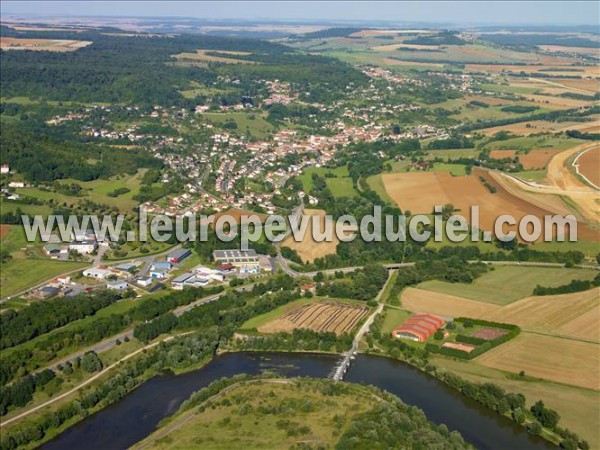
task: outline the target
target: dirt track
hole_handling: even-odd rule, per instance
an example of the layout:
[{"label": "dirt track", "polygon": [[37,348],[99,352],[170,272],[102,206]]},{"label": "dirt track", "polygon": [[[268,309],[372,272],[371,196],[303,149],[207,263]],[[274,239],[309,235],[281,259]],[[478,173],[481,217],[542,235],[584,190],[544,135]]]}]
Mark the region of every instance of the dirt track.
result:
[{"label": "dirt track", "polygon": [[587,185],[577,178],[567,166],[567,162],[570,158],[578,153],[599,147],[597,143],[587,143],[572,148],[559,153],[552,158],[548,164],[547,169],[546,184],[528,183],[504,173],[499,173],[497,179],[503,179],[510,180],[519,190],[537,194],[551,194],[565,196],[569,197],[577,206],[578,210],[584,218],[596,224],[600,221],[600,208],[599,204],[600,196],[600,191]]}]

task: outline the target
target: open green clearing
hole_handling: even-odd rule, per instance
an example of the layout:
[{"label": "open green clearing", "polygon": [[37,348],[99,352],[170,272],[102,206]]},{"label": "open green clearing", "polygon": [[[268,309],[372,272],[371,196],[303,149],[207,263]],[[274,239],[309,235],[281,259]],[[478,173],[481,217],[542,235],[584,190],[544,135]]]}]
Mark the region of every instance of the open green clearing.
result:
[{"label": "open green clearing", "polygon": [[538,285],[556,287],[567,284],[572,280],[592,280],[598,272],[590,269],[577,269],[511,266],[498,266],[478,278],[472,284],[451,283],[435,280],[423,282],[418,287],[427,290],[499,305],[505,305],[522,298],[532,295],[533,289]]},{"label": "open green clearing", "polygon": [[224,113],[210,112],[202,114],[202,117],[216,124],[222,124],[226,122],[234,121],[237,127],[235,131],[242,134],[247,133],[255,137],[263,139],[268,137],[268,135],[276,131],[276,128],[270,123],[257,113],[237,112],[228,112]]},{"label": "open green clearing", "polygon": [[412,315],[412,313],[406,310],[395,308],[390,307],[386,306],[384,309],[384,320],[381,328],[381,332],[385,334],[389,334],[390,333]]},{"label": "open green clearing", "polygon": [[322,177],[326,177],[326,175],[338,177],[349,177],[348,168],[345,166],[335,168],[317,167],[312,167],[303,172],[299,177],[299,178],[303,185],[305,192],[309,192],[313,189],[313,184],[312,175],[315,174]]},{"label": "open green clearing", "polygon": [[427,150],[426,160],[431,160],[437,157],[445,159],[470,158],[476,158],[481,151],[478,149],[473,148],[471,149],[453,149],[431,150]]},{"label": "open green clearing", "polygon": [[382,174],[377,174],[367,178],[367,183],[372,190],[378,194],[380,198],[391,205],[395,205],[394,201],[388,194],[383,183]]},{"label": "open green clearing", "polygon": [[502,150],[506,149],[511,150],[526,150],[547,148],[562,149],[567,149],[573,147],[582,143],[582,140],[565,137],[549,135],[545,135],[541,136],[517,137],[504,140],[493,141],[485,145],[485,149],[496,150],[494,149]]},{"label": "open green clearing", "polygon": [[454,176],[462,176],[466,175],[465,170],[466,166],[458,164],[440,163],[434,163],[433,171],[437,172],[441,171],[448,172]]},{"label": "open green clearing", "polygon": [[546,170],[533,170],[531,171],[527,171],[512,173],[510,174],[512,175],[519,178],[529,181],[539,181],[545,178],[546,174]]},{"label": "open green clearing", "polygon": [[2,264],[2,272],[0,276],[0,286],[1,296],[12,295],[44,281],[69,271],[88,266],[89,264],[85,263],[68,261],[59,261],[47,259],[43,259],[23,258],[16,256],[9,261]]},{"label": "open green clearing", "polygon": [[[113,177],[109,179],[99,179],[87,182],[73,179],[67,179],[59,180],[60,183],[68,185],[74,183],[80,185],[84,190],[80,196],[72,196],[49,190],[45,190],[38,188],[21,188],[16,191],[22,195],[46,201],[53,200],[57,203],[61,204],[74,205],[84,200],[88,200],[97,203],[115,207],[124,212],[133,211],[138,204],[133,198],[139,191],[141,180],[146,169],[141,169],[136,174],[130,175],[124,174]],[[119,188],[126,188],[130,190],[127,193],[114,197],[107,195]]]}]

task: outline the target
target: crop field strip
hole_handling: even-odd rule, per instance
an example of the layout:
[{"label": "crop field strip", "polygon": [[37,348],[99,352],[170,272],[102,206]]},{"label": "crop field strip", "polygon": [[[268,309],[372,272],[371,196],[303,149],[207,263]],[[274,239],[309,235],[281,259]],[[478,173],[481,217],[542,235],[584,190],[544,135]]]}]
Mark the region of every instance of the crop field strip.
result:
[{"label": "crop field strip", "polygon": [[339,334],[352,330],[365,316],[370,309],[366,306],[332,302],[321,302],[319,303],[312,303],[300,306],[282,315],[259,327],[259,331],[264,332],[280,331],[283,329],[290,331],[296,328],[305,328],[320,332],[325,331],[333,332]]}]

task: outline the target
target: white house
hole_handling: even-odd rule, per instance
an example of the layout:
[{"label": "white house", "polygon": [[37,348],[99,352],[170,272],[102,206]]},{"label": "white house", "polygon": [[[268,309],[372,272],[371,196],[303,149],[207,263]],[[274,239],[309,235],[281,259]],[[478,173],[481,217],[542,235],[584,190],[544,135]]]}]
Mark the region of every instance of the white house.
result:
[{"label": "white house", "polygon": [[127,282],[123,281],[114,281],[116,282],[111,282],[107,283],[106,287],[109,289],[118,290],[123,290],[127,289],[128,285]]},{"label": "white house", "polygon": [[221,271],[214,269],[201,265],[198,265],[191,270],[197,277],[211,281],[223,282],[224,278],[224,274]]},{"label": "white house", "polygon": [[137,280],[137,284],[144,287],[150,286],[152,283],[152,278],[142,278]]},{"label": "white house", "polygon": [[2,166],[0,168],[0,173],[2,174],[6,174],[10,172],[10,168],[8,164],[2,164]]}]

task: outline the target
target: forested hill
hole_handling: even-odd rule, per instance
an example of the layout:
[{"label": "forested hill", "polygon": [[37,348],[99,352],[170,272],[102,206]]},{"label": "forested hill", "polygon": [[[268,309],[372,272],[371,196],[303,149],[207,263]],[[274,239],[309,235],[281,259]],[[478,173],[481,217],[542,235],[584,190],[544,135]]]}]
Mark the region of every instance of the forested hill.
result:
[{"label": "forested hill", "polygon": [[[173,105],[186,106],[188,102],[180,95],[179,90],[188,88],[191,82],[213,82],[218,76],[239,78],[240,91],[244,95],[255,90],[257,81],[277,79],[297,84],[322,85],[317,91],[330,92],[345,88],[350,83],[367,83],[362,73],[335,59],[303,54],[289,47],[263,40],[193,35],[127,35],[103,30],[79,32],[19,32],[3,26],[0,31],[2,35],[23,38],[69,39],[92,41],[90,45],[72,52],[21,51],[0,51],[2,98],[21,96],[51,100],[112,103],[169,106]],[[236,59],[251,61],[256,64],[227,64],[211,62],[203,67],[178,65],[173,55],[194,52],[199,49],[250,53],[235,55]]]},{"label": "forested hill", "polygon": [[35,124],[20,122],[22,123],[3,122],[0,137],[0,147],[2,151],[2,162],[8,163],[10,167],[22,174],[27,180],[39,182],[48,182],[63,178],[73,178],[84,181],[88,181],[100,178],[106,178],[121,173],[135,173],[139,167],[153,168],[162,168],[162,162],[143,150],[139,149],[130,149],[126,152],[107,146],[81,142],[70,139],[62,139],[52,135],[47,127],[40,127],[30,126]]}]

